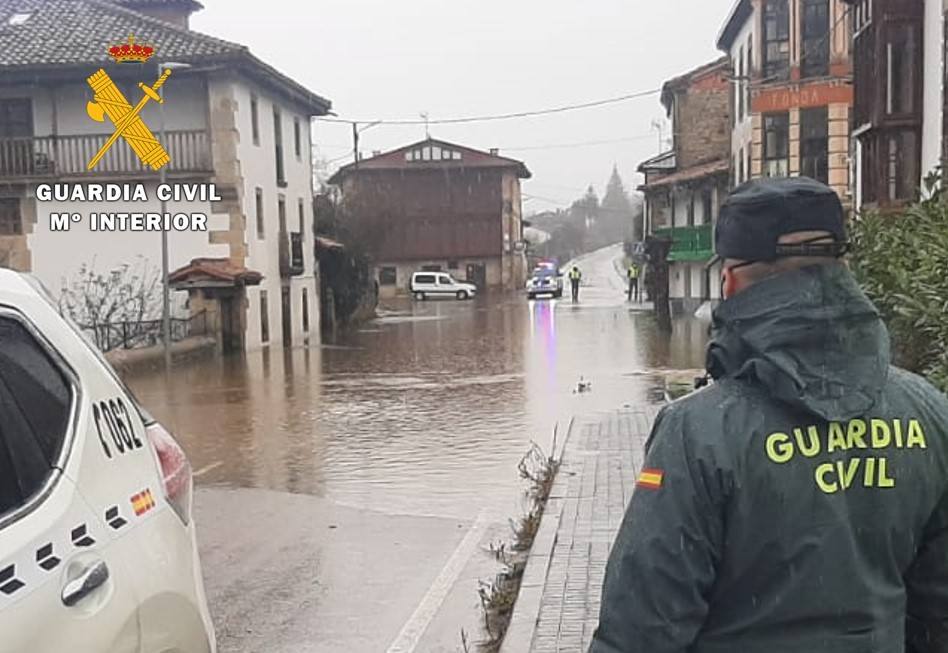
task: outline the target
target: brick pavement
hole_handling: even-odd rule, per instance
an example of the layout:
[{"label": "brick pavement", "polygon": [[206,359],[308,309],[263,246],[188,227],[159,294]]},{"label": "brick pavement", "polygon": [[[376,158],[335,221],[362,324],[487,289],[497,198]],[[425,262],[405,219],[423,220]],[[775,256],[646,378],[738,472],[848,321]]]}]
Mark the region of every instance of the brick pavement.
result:
[{"label": "brick pavement", "polygon": [[577,418],[571,425],[563,456],[563,462],[531,552],[513,617],[501,653],[586,652],[597,624],[603,579],[610,548],[622,519],[644,457],[644,445],[659,406],[645,407]]}]

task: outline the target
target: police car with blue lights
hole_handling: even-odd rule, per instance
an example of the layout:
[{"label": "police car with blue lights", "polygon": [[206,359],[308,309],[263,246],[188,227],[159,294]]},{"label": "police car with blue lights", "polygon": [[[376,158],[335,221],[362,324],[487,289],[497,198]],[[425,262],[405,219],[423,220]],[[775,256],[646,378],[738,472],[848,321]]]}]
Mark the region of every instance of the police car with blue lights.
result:
[{"label": "police car with blue lights", "polygon": [[0,269],[0,573],[0,653],[213,653],[217,648],[205,596],[192,519],[192,472],[185,454],[174,438],[142,409],[105,360],[72,323],[61,317],[43,288],[31,277]]},{"label": "police car with blue lights", "polygon": [[556,298],[562,297],[563,293],[563,277],[556,261],[547,260],[540,262],[534,270],[526,285],[526,291],[528,299],[532,300],[541,295],[547,295]]}]

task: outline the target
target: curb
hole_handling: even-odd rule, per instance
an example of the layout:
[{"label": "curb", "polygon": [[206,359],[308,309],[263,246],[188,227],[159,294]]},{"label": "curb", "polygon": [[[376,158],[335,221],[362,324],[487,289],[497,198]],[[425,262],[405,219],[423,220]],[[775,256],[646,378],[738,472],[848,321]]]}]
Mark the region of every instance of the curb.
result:
[{"label": "curb", "polygon": [[524,653],[530,650],[532,642],[540,617],[541,600],[557,540],[569,479],[565,471],[565,454],[573,432],[575,417],[570,420],[562,446],[561,464],[541,519],[537,534],[528,555],[528,559],[516,600],[513,613],[499,653]]}]

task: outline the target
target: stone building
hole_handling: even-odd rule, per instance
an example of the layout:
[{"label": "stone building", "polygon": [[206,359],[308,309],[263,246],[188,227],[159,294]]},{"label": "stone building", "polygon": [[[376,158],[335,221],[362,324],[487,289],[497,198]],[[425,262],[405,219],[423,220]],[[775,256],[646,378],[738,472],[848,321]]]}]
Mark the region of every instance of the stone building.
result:
[{"label": "stone building", "polygon": [[732,155],[735,185],[760,176],[808,176],[829,184],[847,203],[850,198],[850,114],[853,101],[849,11],[843,0],[737,0],[720,33],[717,46],[729,56],[734,83],[732,89]]},{"label": "stone building", "polygon": [[[15,0],[0,4],[0,256],[7,267],[33,272],[56,294],[86,264],[105,274],[128,265],[160,272],[161,240],[159,232],[92,232],[87,221],[72,225],[67,234],[51,230],[50,213],[104,211],[159,212],[155,190],[160,174],[140,162],[126,143],[119,140],[92,171],[86,165],[113,133],[112,121],[95,122],[86,111],[93,94],[86,79],[103,68],[133,106],[142,95],[137,83],[154,84],[165,62],[175,62],[173,73],[162,88],[165,104],[147,103],[140,116],[156,132],[171,161],[164,167],[169,183],[215,183],[221,200],[169,202],[168,211],[209,215],[208,231],[169,232],[170,270],[179,269],[174,281],[192,294],[192,309],[213,301],[217,327],[230,331],[221,340],[234,349],[257,348],[272,343],[287,346],[318,338],[318,285],[313,243],[313,207],[310,117],[327,114],[330,103],[251,54],[245,46],[188,30],[188,17],[202,6],[192,0]],[[39,202],[35,194],[38,183],[143,183],[147,189],[148,201],[97,206],[69,201]],[[115,63],[108,51],[129,41],[134,34],[134,45],[153,47],[154,57],[145,63]],[[174,312],[184,314],[185,293],[178,294]]]},{"label": "stone building", "polygon": [[710,280],[711,271],[706,268],[713,255],[713,227],[728,187],[730,160],[729,66],[726,58],[721,58],[666,82],[663,87],[661,101],[672,124],[672,148],[640,164],[639,171],[645,175],[645,183],[638,188],[645,194],[647,233],[673,240],[669,258],[669,295],[673,312],[694,311],[705,299],[718,299],[719,289]]},{"label": "stone building", "polygon": [[467,280],[482,289],[520,290],[526,281],[526,262],[523,235],[521,180],[531,176],[523,162],[500,156],[496,150],[486,152],[434,139],[429,139],[344,166],[329,181],[340,187],[347,228],[366,247],[373,262],[382,298],[407,293],[411,274],[416,271],[447,271],[459,280]]}]

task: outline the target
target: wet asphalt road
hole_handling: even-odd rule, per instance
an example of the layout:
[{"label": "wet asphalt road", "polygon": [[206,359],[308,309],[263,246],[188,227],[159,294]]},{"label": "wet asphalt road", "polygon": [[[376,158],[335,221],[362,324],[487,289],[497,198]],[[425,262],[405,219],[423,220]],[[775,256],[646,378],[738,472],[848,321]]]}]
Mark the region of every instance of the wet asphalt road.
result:
[{"label": "wet asphalt road", "polygon": [[[571,416],[649,400],[666,375],[700,367],[703,358],[704,328],[690,321],[679,322],[672,337],[657,334],[647,310],[625,302],[623,279],[616,267],[622,250],[615,246],[580,259],[585,281],[578,304],[569,299],[528,301],[521,295],[492,295],[469,302],[393,302],[383,307],[380,319],[336,342],[317,348],[255,353],[241,358],[197,362],[179,369],[169,383],[162,373],[128,380],[147,408],[174,430],[186,447],[197,475],[196,518],[208,593],[222,653],[460,651],[462,627],[473,641],[483,637],[476,583],[498,571],[488,544],[509,539],[508,519],[523,512],[522,485],[515,466],[534,440],[549,451],[556,423],[563,429]],[[576,392],[579,382],[590,383],[590,392]]]}]

